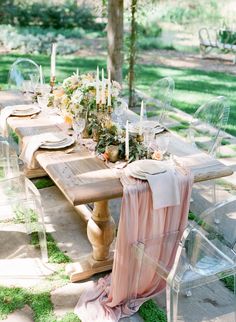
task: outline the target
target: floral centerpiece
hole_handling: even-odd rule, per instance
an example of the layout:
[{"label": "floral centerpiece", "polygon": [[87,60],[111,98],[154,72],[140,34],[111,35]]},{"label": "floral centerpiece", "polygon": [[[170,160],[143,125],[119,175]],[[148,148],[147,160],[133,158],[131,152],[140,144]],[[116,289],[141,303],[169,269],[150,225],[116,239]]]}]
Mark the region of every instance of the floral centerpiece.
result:
[{"label": "floral centerpiece", "polygon": [[80,75],[76,73],[71,76],[65,79],[62,84],[55,89],[53,93],[53,97],[54,103],[61,111],[63,115],[71,116],[72,118],[76,116],[80,111],[85,110],[89,112],[91,111],[95,111],[101,103],[102,98],[105,105],[110,99],[112,107],[119,96],[120,88],[120,84],[114,81],[110,82],[110,80],[103,77],[102,81],[99,80],[99,76],[92,73],[82,74]]}]

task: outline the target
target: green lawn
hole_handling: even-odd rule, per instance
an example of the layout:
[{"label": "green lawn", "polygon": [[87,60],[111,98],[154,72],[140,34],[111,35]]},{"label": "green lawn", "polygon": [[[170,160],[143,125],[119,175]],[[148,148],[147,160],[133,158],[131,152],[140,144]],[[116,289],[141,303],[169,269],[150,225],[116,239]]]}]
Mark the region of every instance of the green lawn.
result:
[{"label": "green lawn", "polygon": [[[236,135],[236,97],[235,93],[236,89],[235,76],[233,75],[217,72],[209,72],[192,69],[188,69],[150,65],[137,65],[136,70],[136,85],[140,90],[147,91],[149,87],[154,81],[166,76],[171,76],[175,80],[176,86],[173,103],[172,104],[176,107],[191,114],[203,103],[213,97],[223,95],[227,97],[229,101],[231,109],[227,130],[231,134]],[[72,56],[65,56],[63,57],[57,57],[57,80],[61,81],[79,68],[81,72],[90,71],[95,71],[97,65],[106,68],[106,60],[97,57],[91,58],[84,58]],[[18,57],[22,57],[24,55],[11,54],[0,56],[0,85],[3,89],[6,87],[8,71],[10,66]],[[45,55],[29,55],[23,57],[29,57],[43,66],[47,81],[49,80],[50,66],[50,58]],[[127,65],[124,68],[124,78],[127,79]]]}]

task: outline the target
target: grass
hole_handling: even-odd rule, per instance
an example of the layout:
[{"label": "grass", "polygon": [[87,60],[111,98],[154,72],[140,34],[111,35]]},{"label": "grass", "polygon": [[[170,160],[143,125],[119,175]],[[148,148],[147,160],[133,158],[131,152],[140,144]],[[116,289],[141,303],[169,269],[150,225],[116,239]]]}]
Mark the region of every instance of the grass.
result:
[{"label": "grass", "polygon": [[53,312],[53,305],[51,301],[50,294],[49,292],[44,292],[32,293],[22,288],[13,287],[11,288],[0,286],[0,318],[5,319],[11,313],[18,309],[22,309],[26,304],[32,309],[33,313],[33,317],[35,322],[80,322],[78,316],[72,313],[67,313],[62,319],[57,319]]},{"label": "grass", "polygon": [[38,189],[42,189],[48,187],[50,187],[54,185],[54,182],[50,179],[52,178],[47,177],[43,177],[43,178],[36,179],[34,182],[34,183],[37,188]]},{"label": "grass", "polygon": [[[222,95],[228,99],[231,109],[228,123],[226,130],[233,135],[236,135],[236,98],[234,94],[236,89],[235,76],[233,75],[220,72],[208,71],[186,68],[181,68],[152,65],[136,64],[136,87],[143,91],[148,92],[148,89],[153,82],[161,78],[168,76],[172,77],[176,83],[174,97],[172,105],[192,115],[201,104],[214,97]],[[79,68],[81,73],[89,71],[95,71],[97,65],[106,69],[106,60],[98,57],[81,57],[73,56],[57,56],[57,80],[60,82],[74,72]],[[50,68],[50,57],[46,55],[21,55],[15,53],[0,56],[0,86],[6,89],[8,71],[11,65],[17,58],[22,57],[30,58],[42,65],[46,77],[46,81],[49,82]],[[124,79],[126,79],[127,73],[127,65],[125,65],[123,72]]]},{"label": "grass", "polygon": [[153,300],[149,300],[142,304],[141,306],[138,312],[139,312],[139,315],[143,318],[145,322],[166,322],[167,320],[166,313],[161,309],[158,306]]},{"label": "grass", "polygon": [[[59,264],[63,263],[67,263],[71,262],[71,261],[70,257],[65,254],[58,247],[56,242],[50,233],[46,233],[47,246],[48,252],[49,262],[51,263],[55,263]],[[31,244],[37,248],[39,248],[39,241],[38,234],[37,232],[33,232],[31,235]]]}]

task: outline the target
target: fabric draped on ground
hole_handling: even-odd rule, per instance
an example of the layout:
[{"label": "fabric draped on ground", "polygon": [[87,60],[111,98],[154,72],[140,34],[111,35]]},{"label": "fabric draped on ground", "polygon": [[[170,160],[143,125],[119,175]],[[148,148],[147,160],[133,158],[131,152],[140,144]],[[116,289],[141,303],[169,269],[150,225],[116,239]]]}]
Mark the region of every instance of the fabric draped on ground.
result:
[{"label": "fabric draped on ground", "polygon": [[[151,266],[145,265],[145,267],[138,265],[138,260],[131,247],[133,243],[156,237],[161,237],[168,233],[177,232],[181,232],[185,229],[188,218],[189,205],[193,181],[193,174],[176,171],[177,178],[180,192],[180,205],[167,207],[156,210],[153,209],[152,193],[147,182],[126,177],[121,178],[124,190],[121,208],[120,218],[112,273],[94,283],[93,287],[82,294],[76,306],[75,311],[83,322],[117,322],[120,318],[129,316],[135,313],[146,300],[162,291],[165,287],[165,281],[159,277]],[[176,248],[168,249],[164,250],[160,242],[154,248],[155,258],[159,258],[170,266],[174,260]]]}]

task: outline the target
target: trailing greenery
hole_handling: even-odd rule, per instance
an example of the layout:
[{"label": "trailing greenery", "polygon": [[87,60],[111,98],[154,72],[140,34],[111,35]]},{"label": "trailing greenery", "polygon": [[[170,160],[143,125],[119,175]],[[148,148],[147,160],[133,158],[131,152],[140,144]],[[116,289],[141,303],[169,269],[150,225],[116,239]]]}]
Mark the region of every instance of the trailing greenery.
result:
[{"label": "trailing greenery", "polygon": [[54,186],[54,183],[50,177],[42,177],[44,178],[39,178],[33,181],[34,185],[38,188],[36,189],[41,189],[49,187]]},{"label": "trailing greenery", "polygon": [[17,145],[19,142],[19,138],[17,134],[16,135],[16,131],[15,133],[11,128],[10,131],[9,135]]},{"label": "trailing greenery", "polygon": [[53,305],[51,301],[50,294],[49,292],[38,292],[33,293],[22,288],[13,287],[11,288],[0,286],[0,318],[4,319],[11,313],[18,309],[22,309],[27,304],[33,311],[33,317],[35,322],[80,322],[80,319],[76,315],[72,313],[67,313],[62,319],[57,319],[53,312]]},{"label": "trailing greenery", "polygon": [[138,312],[140,316],[144,319],[145,322],[167,322],[167,320],[166,313],[161,309],[158,306],[153,300],[149,300],[142,304]]},{"label": "trailing greenery", "polygon": [[[47,246],[48,252],[49,262],[51,263],[55,263],[59,264],[63,263],[67,263],[71,262],[71,261],[70,257],[63,253],[58,247],[56,242],[50,233],[46,233]],[[37,232],[33,232],[31,235],[31,244],[36,247],[39,248],[39,241],[38,234]]]}]

